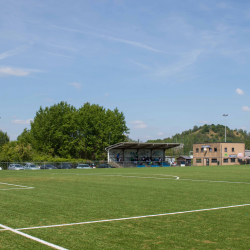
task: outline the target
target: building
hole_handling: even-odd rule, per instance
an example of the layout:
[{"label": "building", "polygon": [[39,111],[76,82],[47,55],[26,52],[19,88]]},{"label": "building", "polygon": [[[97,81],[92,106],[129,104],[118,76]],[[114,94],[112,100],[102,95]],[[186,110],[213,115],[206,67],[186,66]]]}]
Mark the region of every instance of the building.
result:
[{"label": "building", "polygon": [[245,150],[245,157],[250,157],[250,150]]},{"label": "building", "polygon": [[193,144],[193,165],[198,166],[220,165],[237,165],[241,164],[242,160],[242,159],[245,155],[245,143],[231,143],[225,142],[223,143],[201,143]]},{"label": "building", "polygon": [[177,159],[177,165],[182,166],[191,166],[191,157],[187,156],[179,156]]}]

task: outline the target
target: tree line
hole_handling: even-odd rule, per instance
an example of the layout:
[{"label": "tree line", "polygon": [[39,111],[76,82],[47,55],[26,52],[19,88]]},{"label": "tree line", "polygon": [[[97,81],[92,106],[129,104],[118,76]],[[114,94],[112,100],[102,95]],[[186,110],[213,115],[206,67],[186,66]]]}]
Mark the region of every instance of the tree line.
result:
[{"label": "tree line", "polygon": [[31,126],[30,130],[26,129],[17,137],[17,141],[8,142],[9,140],[0,145],[0,161],[28,161],[36,160],[36,161],[56,158],[59,160],[74,159],[102,160],[106,159],[106,154],[105,147],[126,140],[126,134],[130,132],[126,124],[124,113],[117,109],[111,110],[95,104],[86,103],[78,109],[71,105],[65,102],[61,102],[50,107],[41,108],[37,111]]}]

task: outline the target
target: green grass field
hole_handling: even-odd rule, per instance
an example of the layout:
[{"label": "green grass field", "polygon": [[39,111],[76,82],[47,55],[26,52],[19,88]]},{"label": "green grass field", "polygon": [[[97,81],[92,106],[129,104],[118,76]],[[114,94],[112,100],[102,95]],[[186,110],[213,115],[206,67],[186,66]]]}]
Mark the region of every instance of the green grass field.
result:
[{"label": "green grass field", "polygon": [[[0,230],[0,249],[52,249],[52,247],[16,233],[21,232],[53,244],[60,249],[249,249],[250,243],[250,206],[227,207],[237,205],[250,204],[250,166],[235,166],[159,168],[150,168],[71,170],[5,171],[0,171],[0,199],[1,205]],[[158,215],[151,217],[138,217],[147,215]],[[73,224],[92,221],[93,223]],[[202,210],[210,208],[220,208],[209,210]],[[175,213],[175,212],[187,211],[183,213]],[[12,229],[7,231],[6,226]],[[120,218],[122,220],[110,220]],[[12,184],[21,186],[6,185]]]}]

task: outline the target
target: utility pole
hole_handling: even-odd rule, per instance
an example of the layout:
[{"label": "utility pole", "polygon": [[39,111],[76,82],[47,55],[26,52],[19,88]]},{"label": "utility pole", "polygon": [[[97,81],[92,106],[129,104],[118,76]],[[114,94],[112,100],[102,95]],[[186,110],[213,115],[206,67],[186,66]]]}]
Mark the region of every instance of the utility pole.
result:
[{"label": "utility pole", "polygon": [[227,118],[228,114],[223,114],[224,117],[225,115],[225,143],[226,141],[226,116]]}]

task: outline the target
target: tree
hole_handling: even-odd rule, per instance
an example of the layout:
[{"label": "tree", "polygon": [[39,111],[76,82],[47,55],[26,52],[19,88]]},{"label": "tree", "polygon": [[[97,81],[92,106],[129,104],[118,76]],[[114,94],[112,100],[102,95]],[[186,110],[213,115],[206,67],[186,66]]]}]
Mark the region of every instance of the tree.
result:
[{"label": "tree", "polygon": [[9,137],[6,132],[4,132],[0,130],[0,151],[2,147],[2,146],[6,143],[10,141]]},{"label": "tree", "polygon": [[245,148],[246,150],[250,150],[250,140],[246,140],[245,143]]},{"label": "tree", "polygon": [[[99,105],[86,103],[81,107],[78,110],[72,106],[64,102],[43,109],[41,106],[37,113],[31,126],[30,134],[33,139],[33,147],[38,151],[39,151],[56,156],[68,158],[97,159],[102,159],[106,157],[106,153],[104,150],[109,144],[109,136],[112,132],[110,139],[112,144],[124,141],[129,130],[126,125],[124,114],[116,108],[114,111],[108,110]],[[29,132],[25,131],[19,138],[26,138]]]},{"label": "tree", "polygon": [[24,143],[21,143],[17,141],[10,141],[12,142],[5,143],[2,148],[2,150],[0,154],[0,157],[1,161],[6,162],[19,162],[28,161],[32,159],[33,152],[32,148],[30,144],[25,145]]},{"label": "tree", "polygon": [[24,143],[25,145],[33,143],[32,142],[32,138],[33,140],[31,132],[26,128],[25,128],[22,133],[22,134],[17,137],[17,141]]}]

